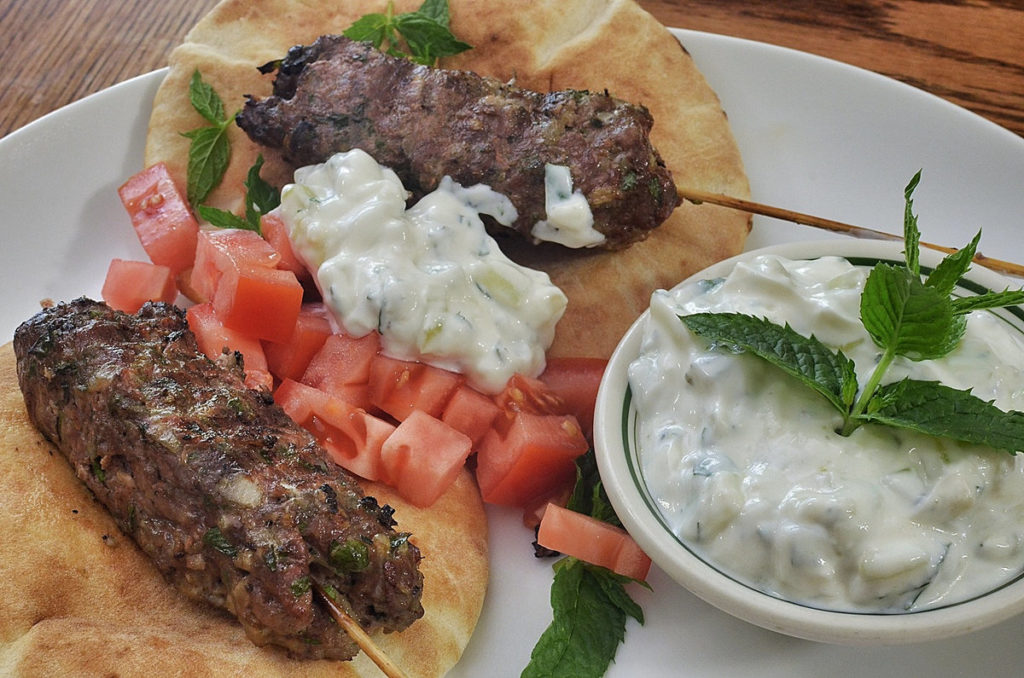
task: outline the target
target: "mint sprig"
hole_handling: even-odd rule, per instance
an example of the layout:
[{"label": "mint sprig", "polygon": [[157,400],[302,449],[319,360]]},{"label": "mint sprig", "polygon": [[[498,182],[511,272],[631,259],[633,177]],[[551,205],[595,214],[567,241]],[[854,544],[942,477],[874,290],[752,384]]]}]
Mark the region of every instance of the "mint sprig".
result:
[{"label": "mint sprig", "polygon": [[191,105],[209,124],[181,134],[190,139],[187,169],[186,190],[189,203],[197,207],[221,181],[228,166],[230,158],[230,143],[226,133],[235,116],[226,116],[223,101],[211,85],[203,80],[200,72],[197,68],[192,75],[189,86],[189,96]]},{"label": "mint sprig", "polygon": [[385,12],[364,15],[342,33],[352,40],[372,43],[375,47],[391,55],[410,59],[417,63],[432,66],[436,65],[440,58],[457,54],[472,48],[471,46],[457,39],[449,29],[449,9],[448,0],[427,0],[415,11],[395,15],[393,8],[393,3],[389,0]]},{"label": "mint sprig", "polygon": [[916,361],[942,358],[959,346],[965,332],[968,312],[1024,304],[1024,290],[985,293],[976,297],[954,298],[951,294],[972,263],[981,236],[980,230],[966,247],[945,257],[927,277],[922,277],[919,259],[920,233],[911,197],[920,179],[919,171],[905,188],[904,233],[904,265],[878,262],[868,275],[861,295],[860,316],[864,327],[881,352],[875,367],[861,387],[851,361],[839,350],[834,351],[815,339],[760,318],[730,313],[703,313],[679,317],[691,331],[720,347],[749,352],[782,369],[825,397],[842,414],[843,424],[838,432],[846,436],[865,423],[882,424],[1013,452],[1024,451],[1024,412],[1005,412],[965,390],[955,389],[936,382],[907,379],[883,386],[885,374],[897,356]]},{"label": "mint sprig", "polygon": [[[553,565],[555,573],[551,589],[552,621],[534,646],[530,662],[521,674],[521,678],[599,678],[605,674],[625,636],[625,627],[629,617],[644,623],[643,609],[629,596],[625,585],[635,581],[604,568],[586,563],[574,557],[564,557]],[[593,450],[576,459],[576,484],[566,507],[621,527],[601,483]],[[636,582],[648,588],[647,582]]]},{"label": "mint sprig", "polygon": [[222,181],[230,162],[230,142],[226,133],[235,116],[226,116],[223,100],[211,85],[204,81],[200,72],[197,68],[192,75],[189,87],[189,98],[193,107],[210,125],[197,128],[182,134],[191,140],[188,159],[186,180],[188,201],[194,208],[199,217],[216,227],[245,229],[261,233],[260,218],[279,204],[280,196],[277,189],[261,178],[260,174],[264,161],[262,154],[258,155],[257,159],[248,172],[244,184],[246,190],[245,203],[245,216],[241,217],[229,211],[201,204]]},{"label": "mint sprig", "polygon": [[631,617],[643,624],[643,610],[625,592],[624,585],[632,580],[605,569],[587,564],[575,558],[567,557],[557,562],[551,592],[553,621],[541,636],[531,655],[531,661],[521,674],[521,678],[599,678],[606,673],[619,645],[624,639],[627,617]]}]

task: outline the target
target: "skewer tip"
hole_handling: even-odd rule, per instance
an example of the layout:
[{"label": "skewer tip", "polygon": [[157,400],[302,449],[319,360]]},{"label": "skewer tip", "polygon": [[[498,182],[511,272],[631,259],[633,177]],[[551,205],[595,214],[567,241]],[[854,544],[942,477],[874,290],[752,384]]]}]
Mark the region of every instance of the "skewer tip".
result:
[{"label": "skewer tip", "polygon": [[314,588],[317,593],[326,604],[331,615],[360,648],[381,670],[389,678],[407,678],[406,674],[381,650],[361,626],[351,616],[341,609],[319,584],[314,584]]}]

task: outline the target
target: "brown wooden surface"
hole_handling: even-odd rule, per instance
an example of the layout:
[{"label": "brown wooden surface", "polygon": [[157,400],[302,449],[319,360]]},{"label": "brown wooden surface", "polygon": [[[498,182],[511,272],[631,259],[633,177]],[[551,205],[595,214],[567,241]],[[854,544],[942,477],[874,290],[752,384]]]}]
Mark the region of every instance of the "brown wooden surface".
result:
[{"label": "brown wooden surface", "polygon": [[[976,112],[1024,136],[1024,0],[670,0],[641,0],[641,4],[667,25],[706,31],[788,46],[873,70],[919,87]],[[0,0],[0,137],[53,110],[123,80],[163,66],[169,52],[198,18],[216,4],[214,0]]]}]

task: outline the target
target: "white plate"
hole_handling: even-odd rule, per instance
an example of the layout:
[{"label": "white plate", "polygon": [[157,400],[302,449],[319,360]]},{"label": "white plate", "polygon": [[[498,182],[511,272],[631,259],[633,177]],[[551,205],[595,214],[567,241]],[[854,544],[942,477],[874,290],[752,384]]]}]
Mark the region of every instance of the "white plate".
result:
[{"label": "white plate", "polygon": [[[721,98],[739,142],[757,200],[850,223],[902,232],[902,188],[917,169],[925,170],[915,198],[925,240],[959,247],[983,226],[982,251],[998,258],[1024,260],[1024,248],[1017,235],[1024,212],[1024,139],[927,94],[873,74],[794,51],[710,34],[677,32]],[[0,273],[5,301],[0,313],[0,331],[8,341],[16,325],[37,310],[39,299],[97,295],[111,257],[143,258],[117,199],[116,187],[139,168],[151,100],[163,74],[158,72],[127,81],[47,116],[0,140]],[[769,677],[1016,676],[1024,662],[1024,620],[1012,620],[978,633],[942,643],[872,650],[835,647],[783,637],[736,620],[700,601],[655,569],[649,579],[654,592],[635,591],[648,619],[645,627],[632,623],[608,676]],[[532,646],[549,621],[550,562],[532,559],[530,538],[515,512],[491,511],[493,568],[489,593],[478,629],[453,677],[517,676],[528,661]],[[795,239],[821,238],[819,231],[756,218],[750,248]]]}]

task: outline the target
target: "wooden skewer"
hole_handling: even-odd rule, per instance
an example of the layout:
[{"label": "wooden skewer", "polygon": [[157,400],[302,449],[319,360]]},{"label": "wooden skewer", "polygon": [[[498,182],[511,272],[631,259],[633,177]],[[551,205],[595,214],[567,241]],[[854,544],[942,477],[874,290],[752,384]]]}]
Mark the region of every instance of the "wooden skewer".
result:
[{"label": "wooden skewer", "polygon": [[[696,204],[707,203],[788,221],[799,224],[848,235],[858,238],[894,241],[903,242],[903,237],[885,232],[851,225],[835,221],[725,195],[686,188],[676,188],[680,198]],[[978,264],[999,272],[1024,277],[1024,266],[1015,263],[988,257],[978,252],[972,261]],[[920,241],[921,246],[946,253],[954,253],[956,249]]]},{"label": "wooden skewer", "polygon": [[357,622],[334,602],[318,584],[314,584],[314,588],[326,604],[332,616],[361,649],[381,670],[389,678],[407,678],[406,674],[379,648],[373,640]]}]

